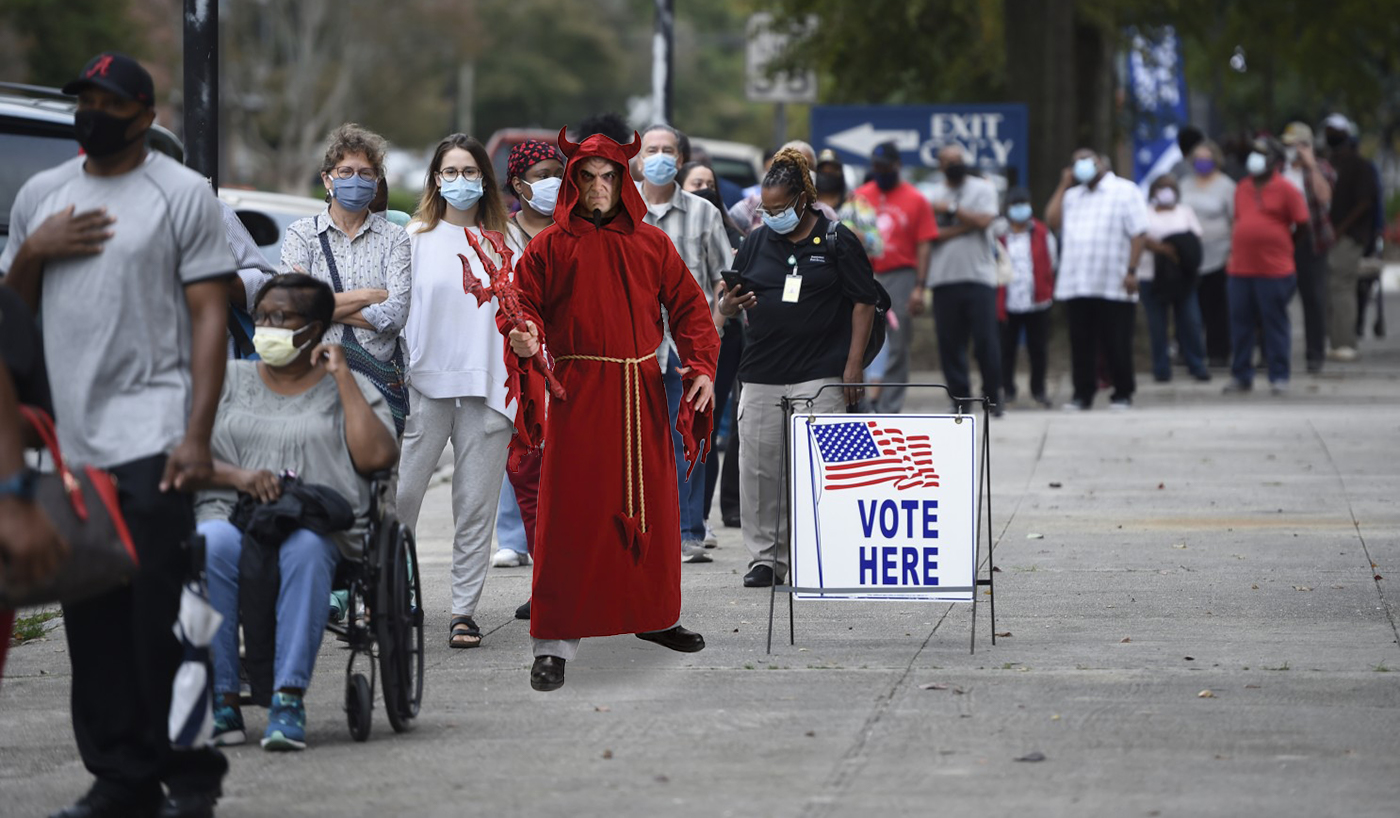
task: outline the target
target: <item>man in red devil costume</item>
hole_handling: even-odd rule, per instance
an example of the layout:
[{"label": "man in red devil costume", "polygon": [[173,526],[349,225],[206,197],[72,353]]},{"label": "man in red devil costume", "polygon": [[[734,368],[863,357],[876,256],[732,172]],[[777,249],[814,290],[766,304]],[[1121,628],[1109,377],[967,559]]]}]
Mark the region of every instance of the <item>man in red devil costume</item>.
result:
[{"label": "man in red devil costume", "polygon": [[[693,464],[704,458],[710,437],[712,386],[720,343],[704,295],[663,231],[643,223],[647,208],[625,169],[641,143],[638,137],[625,146],[599,134],[573,144],[561,129],[558,143],[569,160],[552,224],[527,246],[516,268],[516,284],[528,327],[508,333],[513,353],[528,359],[546,342],[568,398],[550,402],[543,430],[545,439],[536,540],[531,623],[535,660],[531,673],[531,687],[545,692],[563,686],[565,661],[574,657],[580,637],[632,634],[675,650],[691,653],[705,648],[703,637],[680,626],[680,560],[678,495],[663,379],[655,355],[663,334],[661,307],[666,307],[682,361],[686,391],[677,426],[684,438],[686,459]],[[521,428],[538,431],[544,407],[538,372],[521,360]]]}]

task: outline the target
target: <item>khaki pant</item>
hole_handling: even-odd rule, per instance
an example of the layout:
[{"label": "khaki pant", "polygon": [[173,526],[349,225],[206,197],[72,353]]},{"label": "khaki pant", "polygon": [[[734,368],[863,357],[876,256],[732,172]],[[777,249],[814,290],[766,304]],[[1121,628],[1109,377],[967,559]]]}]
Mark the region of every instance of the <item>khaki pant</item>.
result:
[{"label": "khaki pant", "polygon": [[[779,574],[785,574],[789,563],[787,506],[784,501],[786,487],[783,439],[786,432],[781,399],[785,397],[805,397],[815,395],[820,386],[842,382],[840,378],[827,378],[786,385],[745,383],[741,392],[738,410],[741,527],[744,544],[751,554],[750,567],[760,564],[773,565]],[[845,406],[844,390],[833,388],[824,391],[816,398],[810,410],[820,413],[841,413]],[[804,406],[799,406],[799,411],[810,411]]]},{"label": "khaki pant", "polygon": [[1327,285],[1328,299],[1328,330],[1331,349],[1355,348],[1357,344],[1356,330],[1357,286],[1360,262],[1364,251],[1360,244],[1350,237],[1342,236],[1331,249],[1328,256],[1329,278]]}]

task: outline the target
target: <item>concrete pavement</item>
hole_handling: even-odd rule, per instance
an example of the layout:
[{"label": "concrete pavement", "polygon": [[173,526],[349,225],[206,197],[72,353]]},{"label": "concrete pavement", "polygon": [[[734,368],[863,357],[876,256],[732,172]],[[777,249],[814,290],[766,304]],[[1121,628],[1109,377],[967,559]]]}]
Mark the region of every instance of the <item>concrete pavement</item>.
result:
[{"label": "concrete pavement", "polygon": [[[1400,545],[1400,341],[1366,341],[1362,361],[1295,378],[1291,396],[1225,399],[1215,383],[1143,384],[1133,411],[1077,414],[1014,408],[992,427],[998,632],[1009,633],[990,646],[986,605],[978,607],[977,654],[968,655],[969,606],[926,603],[798,603],[795,648],[782,640],[764,655],[768,593],[739,587],[748,559],[734,529],[722,529],[714,564],[684,566],[684,624],[707,635],[707,651],[682,656],[628,637],[586,640],[562,690],[544,695],[529,690],[529,631],[511,613],[528,595],[529,569],[492,569],[478,617],[487,634],[480,650],[458,651],[446,647],[450,518],[448,486],[438,483],[427,497],[420,536],[429,626],[427,694],[416,731],[394,736],[380,709],[368,744],[351,742],[341,713],[344,652],[326,643],[308,699],[311,748],[300,755],[271,755],[252,745],[234,749],[219,815],[503,815],[866,816],[947,814],[1085,816],[1392,816],[1400,812],[1400,654],[1396,630]],[[14,649],[0,700],[0,816],[41,815],[78,797],[88,785],[67,724],[68,665],[60,632]],[[259,736],[265,716],[249,708],[249,732]],[[1056,398],[1068,398],[1067,378],[1058,378]]]}]

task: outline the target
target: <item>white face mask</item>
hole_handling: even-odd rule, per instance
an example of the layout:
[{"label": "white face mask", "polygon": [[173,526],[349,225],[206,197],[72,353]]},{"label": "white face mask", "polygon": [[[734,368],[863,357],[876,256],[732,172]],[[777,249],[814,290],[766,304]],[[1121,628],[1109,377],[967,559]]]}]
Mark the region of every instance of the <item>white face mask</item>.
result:
[{"label": "white face mask", "polygon": [[1169,187],[1164,187],[1157,190],[1153,197],[1156,204],[1163,207],[1171,207],[1175,205],[1177,200],[1176,191]]},{"label": "white face mask", "polygon": [[300,346],[295,345],[294,336],[309,327],[305,327],[295,330],[285,328],[258,326],[255,330],[253,341],[254,348],[263,362],[272,367],[283,367],[295,360],[315,339],[311,339]]},{"label": "white face mask", "polygon": [[527,201],[535,211],[543,215],[552,216],[554,211],[562,181],[560,177],[548,177],[528,185],[531,191],[531,198]]},{"label": "white face mask", "polygon": [[1251,152],[1248,157],[1246,163],[1247,172],[1251,175],[1256,176],[1263,174],[1268,168],[1268,161],[1264,154],[1257,152]]}]

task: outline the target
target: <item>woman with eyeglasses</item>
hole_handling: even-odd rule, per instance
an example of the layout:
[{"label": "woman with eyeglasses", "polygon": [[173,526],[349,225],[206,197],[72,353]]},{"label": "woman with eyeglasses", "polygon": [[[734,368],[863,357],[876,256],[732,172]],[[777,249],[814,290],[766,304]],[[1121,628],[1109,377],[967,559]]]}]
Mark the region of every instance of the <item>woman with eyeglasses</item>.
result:
[{"label": "woman with eyeglasses", "polygon": [[780,150],[763,180],[758,211],[763,224],[748,235],[734,263],[742,280],[724,292],[718,311],[727,317],[745,311],[744,346],[737,377],[743,384],[738,406],[741,527],[744,543],[751,555],[750,569],[742,581],[746,587],[767,587],[783,580],[787,574],[786,527],[779,503],[783,490],[783,398],[812,397],[811,411],[834,414],[862,398],[859,388],[817,390],[828,384],[863,382],[863,359],[877,303],[885,300],[859,238],[848,228],[832,221],[815,207],[817,196],[804,155],[793,148]]},{"label": "woman with eyeglasses", "polygon": [[389,403],[398,433],[402,435],[408,407],[403,355],[398,337],[409,315],[411,275],[409,238],[404,229],[369,211],[383,173],[387,142],[380,136],[350,122],[338,127],[330,134],[319,174],[327,192],[327,211],[289,225],[281,249],[282,270],[303,272],[331,284],[335,293],[333,340],[341,345],[351,368],[371,380]]},{"label": "woman with eyeglasses", "polygon": [[364,377],[351,371],[331,329],[337,305],[329,285],[304,273],[275,276],[260,290],[253,304],[254,344],[262,360],[229,361],[210,440],[214,464],[211,480],[195,501],[199,532],[205,539],[210,602],[223,618],[211,646],[214,676],[214,745],[242,744],[247,737],[240,707],[239,645],[240,577],[245,534],[230,520],[242,494],[261,504],[277,500],[283,491],[282,473],[292,471],[305,483],[336,492],[354,509],[354,523],[349,530],[325,535],[309,526],[295,530],[277,547],[274,638],[271,705],[261,745],[266,750],[300,750],[306,747],[306,711],[302,698],[310,681],[329,612],[328,601],[336,565],[343,558],[358,559],[368,523],[371,474],[392,467],[398,454],[390,411],[381,393]]},{"label": "woman with eyeglasses", "polygon": [[489,232],[503,243],[507,217],[489,156],[480,141],[459,132],[442,139],[433,154],[418,207],[408,229],[412,248],[412,304],[404,334],[408,349],[408,391],[410,410],[403,441],[397,508],[401,522],[414,529],[435,466],[450,439],[453,450],[452,506],[455,525],[451,574],[452,613],[448,643],[451,648],[476,648],[483,637],[474,617],[487,572],[495,517],[515,415],[514,402],[508,409],[503,336],[496,326],[497,299],[482,302],[464,289],[463,256],[467,259],[471,274],[483,289],[491,286],[487,266],[505,263],[490,242]]}]

